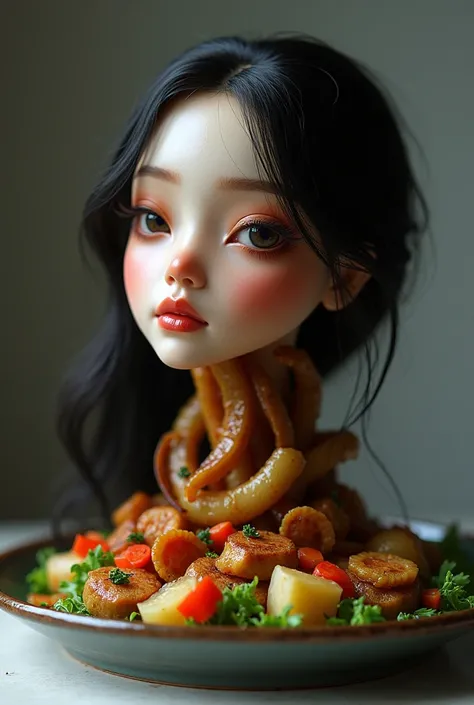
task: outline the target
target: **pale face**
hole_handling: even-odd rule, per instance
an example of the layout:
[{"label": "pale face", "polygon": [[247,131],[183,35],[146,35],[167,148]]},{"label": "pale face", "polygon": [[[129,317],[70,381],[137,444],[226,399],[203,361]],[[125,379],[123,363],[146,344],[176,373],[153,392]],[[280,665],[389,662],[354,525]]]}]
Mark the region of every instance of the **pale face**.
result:
[{"label": "pale face", "polygon": [[[197,95],[176,105],[164,117],[140,162],[133,182],[132,205],[150,212],[137,215],[131,229],[124,260],[124,280],[131,311],[139,327],[161,360],[168,366],[185,369],[212,364],[283,342],[293,342],[299,326],[323,299],[331,283],[327,268],[298,234],[292,230],[277,204],[276,196],[251,181],[261,181],[238,104],[227,96]],[[193,311],[184,309],[186,303]]]}]

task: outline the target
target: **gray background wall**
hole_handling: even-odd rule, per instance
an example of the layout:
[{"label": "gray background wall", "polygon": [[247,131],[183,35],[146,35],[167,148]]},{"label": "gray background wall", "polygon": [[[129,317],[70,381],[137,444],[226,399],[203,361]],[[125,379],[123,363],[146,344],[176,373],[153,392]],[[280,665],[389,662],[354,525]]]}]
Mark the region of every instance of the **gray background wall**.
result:
[{"label": "gray background wall", "polygon": [[[1,466],[0,518],[47,516],[50,509],[48,486],[62,475],[65,458],[54,435],[53,410],[58,381],[69,359],[91,335],[102,314],[101,279],[88,276],[79,259],[76,234],[81,207],[134,103],[157,71],[174,55],[191,44],[214,35],[244,32],[252,34],[286,30],[307,31],[372,66],[393,95],[426,154],[425,162],[414,152],[420,177],[432,210],[433,249],[427,247],[425,272],[403,315],[403,326],[398,357],[371,416],[370,440],[401,487],[412,515],[427,518],[471,516],[474,479],[472,456],[474,325],[471,269],[474,259],[472,221],[474,103],[472,85],[474,62],[474,3],[467,0],[292,0],[186,1],[128,0],[5,0],[1,3],[2,47],[2,152],[1,307]],[[365,452],[358,462],[344,469],[344,478],[362,489],[374,511],[395,512],[398,508],[383,476]],[[354,367],[326,385],[324,421],[328,424],[342,421],[354,380]]]}]

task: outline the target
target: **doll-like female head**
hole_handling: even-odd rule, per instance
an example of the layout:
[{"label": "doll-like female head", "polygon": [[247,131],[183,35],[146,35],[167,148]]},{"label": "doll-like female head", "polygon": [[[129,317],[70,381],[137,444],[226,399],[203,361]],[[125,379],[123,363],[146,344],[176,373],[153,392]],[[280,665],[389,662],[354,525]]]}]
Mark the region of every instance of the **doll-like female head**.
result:
[{"label": "doll-like female head", "polygon": [[[88,243],[106,268],[110,285],[110,303],[104,326],[64,388],[60,412],[60,435],[86,479],[123,467],[143,478],[149,473],[152,454],[159,435],[170,426],[180,404],[191,391],[190,377],[172,368],[191,368],[243,354],[285,340],[306,348],[323,376],[341,364],[356,350],[370,347],[377,324],[386,318],[390,323],[388,349],[378,381],[382,381],[393,356],[397,336],[399,296],[424,214],[424,204],[413,175],[402,136],[385,96],[357,63],[324,44],[305,38],[279,38],[255,41],[227,38],[208,41],[182,54],[161,73],[133,115],[113,162],[85,206],[84,231]],[[87,420],[99,407],[101,411],[92,444],[85,444]],[[371,397],[368,386],[363,394],[366,403]],[[367,353],[370,379],[372,357]]]},{"label": "doll-like female head", "polygon": [[277,187],[262,175],[239,103],[231,94],[221,91],[195,94],[176,103],[167,110],[141,158],[135,173],[132,188],[132,206],[135,212],[124,260],[125,287],[132,312],[141,330],[163,362],[173,367],[190,368],[212,364],[264,348],[278,341],[295,340],[298,327],[321,302],[330,298],[331,282],[328,268],[302,236],[280,205]]}]

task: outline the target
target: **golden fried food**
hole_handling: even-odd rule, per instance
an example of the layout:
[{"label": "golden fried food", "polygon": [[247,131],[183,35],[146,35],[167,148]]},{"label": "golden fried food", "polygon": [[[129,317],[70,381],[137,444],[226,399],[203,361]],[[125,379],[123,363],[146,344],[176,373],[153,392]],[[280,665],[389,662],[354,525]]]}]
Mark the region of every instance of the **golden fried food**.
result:
[{"label": "golden fried food", "polygon": [[301,474],[305,463],[304,456],[299,451],[289,448],[275,450],[262,468],[246,482],[233,489],[217,491],[202,491],[194,502],[187,501],[184,490],[184,481],[179,475],[179,470],[185,457],[185,449],[180,442],[171,451],[169,459],[171,484],[180,505],[185,511],[189,521],[201,526],[208,526],[225,521],[230,521],[235,525],[241,525],[262,514],[273,506],[288,490],[297,477]]},{"label": "golden fried food", "polygon": [[361,581],[349,568],[347,572],[353,584],[356,596],[365,598],[365,604],[380,606],[382,614],[386,619],[395,619],[400,612],[411,612],[417,609],[420,603],[420,583],[418,579],[409,585],[404,587],[390,588],[378,588],[367,582]]},{"label": "golden fried food", "polygon": [[315,444],[305,453],[306,461],[306,467],[298,483],[295,487],[295,491],[304,492],[311,484],[324,478],[326,474],[333,470],[336,466],[349,460],[357,458],[359,450],[359,440],[351,431],[338,431],[336,432],[326,432],[317,435]]},{"label": "golden fried food", "polygon": [[333,548],[335,541],[335,535],[333,526],[325,514],[309,506],[299,506],[290,510],[283,518],[280,527],[280,534],[288,538],[298,547],[311,547],[316,548],[324,554],[329,553]]},{"label": "golden fried food", "polygon": [[245,366],[251,378],[256,393],[262,409],[269,422],[275,437],[275,446],[279,448],[294,447],[295,443],[295,436],[293,426],[285,406],[281,397],[276,388],[275,384],[258,362],[256,362],[250,355],[245,358]]},{"label": "golden fried food", "polygon": [[226,574],[251,580],[256,576],[261,580],[269,580],[276,565],[280,565],[296,569],[298,561],[296,545],[289,539],[269,531],[261,531],[258,538],[248,537],[240,530],[229,536],[224,546],[224,550],[215,563],[217,569]]},{"label": "golden fried food", "polygon": [[327,497],[311,501],[310,506],[326,515],[333,527],[336,539],[340,541],[345,539],[349,533],[350,525],[350,519],[345,511],[335,503],[333,499]]},{"label": "golden fried food", "polygon": [[196,560],[205,556],[207,549],[207,545],[197,537],[195,533],[191,531],[176,529],[172,530],[160,535],[155,541],[152,548],[152,559],[155,569],[158,574],[164,581],[169,582],[175,580],[184,575],[188,567]]},{"label": "golden fried food", "polygon": [[[176,431],[170,431],[162,436],[154,454],[154,466],[155,476],[162,493],[162,496],[166,504],[161,506],[171,506],[179,511],[183,511],[176,498],[174,497],[168,470],[169,457],[171,449],[173,443],[179,441],[180,437]],[[161,505],[153,502],[153,506],[159,506]]]},{"label": "golden fried food", "polygon": [[212,449],[216,447],[222,427],[224,414],[221,394],[216,380],[209,366],[191,369],[191,373],[199,401],[206,430],[209,440]]},{"label": "golden fried food", "polygon": [[128,581],[120,584],[115,584],[110,577],[111,567],[101,567],[90,572],[84,587],[83,596],[84,604],[92,616],[108,619],[124,619],[137,609],[137,604],[146,600],[161,588],[161,584],[156,576],[143,569],[133,569],[133,571],[123,571],[128,577]]},{"label": "golden fried food", "polygon": [[205,426],[199,398],[194,395],[186,402],[180,410],[173,425],[172,431],[176,432],[180,438],[185,439],[186,443],[186,459],[185,464],[187,471],[191,474],[195,472],[199,464],[199,445],[205,433]]},{"label": "golden fried food", "polygon": [[365,550],[371,552],[388,553],[408,559],[414,562],[419,567],[421,576],[428,578],[430,574],[430,570],[428,562],[424,553],[421,541],[415,534],[405,527],[393,527],[393,528],[380,531],[370,538],[365,547]]},{"label": "golden fried food", "polygon": [[253,409],[255,405],[253,391],[239,360],[235,359],[219,363],[210,367],[220,387],[224,410],[223,428],[216,446],[207,457],[197,470],[189,479],[185,491],[187,500],[191,502],[195,501],[198,491],[207,485],[217,482],[225,477],[241,459],[247,447],[251,432],[254,418]]},{"label": "golden fried food", "polygon": [[112,531],[107,538],[107,541],[110,551],[115,554],[120,553],[127,548],[130,544],[127,540],[131,533],[136,531],[136,523],[130,520],[126,520]]},{"label": "golden fried food", "polygon": [[[249,581],[234,575],[227,575],[221,572],[216,566],[216,558],[206,557],[195,560],[188,568],[185,574],[195,577],[199,579],[204,577],[209,576],[219,588],[223,591],[226,587],[230,589],[237,585],[248,583]],[[270,583],[263,581],[258,583],[255,592],[256,597],[259,603],[265,608],[266,604],[269,584]]]},{"label": "golden fried food", "polygon": [[142,513],[151,506],[151,497],[145,493],[140,491],[135,493],[117,508],[112,514],[112,523],[117,527],[127,520],[135,522]]},{"label": "golden fried food", "polygon": [[320,414],[321,404],[321,378],[310,357],[306,351],[289,346],[281,346],[275,350],[275,357],[283,364],[291,368],[294,374],[296,387],[291,415],[296,439],[296,448],[306,451],[313,439],[315,426]]},{"label": "golden fried food", "polygon": [[139,518],[137,522],[137,531],[143,534],[145,542],[151,547],[157,538],[162,535],[173,529],[187,529],[188,525],[184,514],[173,507],[169,506],[152,507],[144,512]]},{"label": "golden fried food", "polygon": [[373,552],[363,552],[349,557],[349,569],[357,578],[378,588],[385,588],[406,587],[413,584],[417,578],[419,570],[417,565],[412,561],[392,554]]}]

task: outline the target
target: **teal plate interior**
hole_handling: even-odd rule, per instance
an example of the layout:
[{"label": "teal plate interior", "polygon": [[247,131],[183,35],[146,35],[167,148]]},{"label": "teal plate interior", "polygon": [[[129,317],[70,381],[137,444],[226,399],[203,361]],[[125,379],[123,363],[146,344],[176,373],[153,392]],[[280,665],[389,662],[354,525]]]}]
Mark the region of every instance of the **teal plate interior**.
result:
[{"label": "teal plate interior", "polygon": [[[455,612],[428,619],[383,623],[359,627],[306,628],[286,630],[262,629],[254,630],[224,627],[171,628],[69,615],[31,606],[25,602],[25,576],[35,564],[35,552],[52,541],[42,541],[32,544],[24,545],[0,555],[0,607],[58,643],[81,662],[115,674],[171,685],[242,690],[268,690],[308,688],[341,685],[380,678],[406,669],[441,646],[462,635],[474,627],[474,610]],[[427,538],[442,536],[442,526],[418,522],[414,528]],[[474,539],[465,538],[465,546],[474,558]],[[65,546],[56,545],[63,551]]]}]

